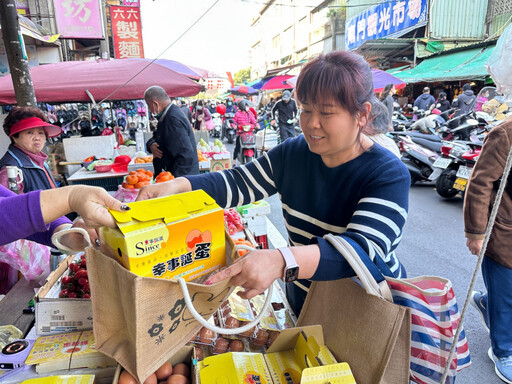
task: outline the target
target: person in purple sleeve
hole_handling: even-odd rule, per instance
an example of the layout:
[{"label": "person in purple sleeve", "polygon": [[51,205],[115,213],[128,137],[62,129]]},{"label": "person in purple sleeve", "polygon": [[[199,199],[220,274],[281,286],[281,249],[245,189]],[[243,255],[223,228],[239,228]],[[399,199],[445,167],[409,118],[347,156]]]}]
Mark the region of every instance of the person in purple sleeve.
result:
[{"label": "person in purple sleeve", "polygon": [[[72,212],[77,212],[82,218],[88,228],[96,228],[102,226],[116,227],[112,215],[108,212],[108,208],[119,211],[129,210],[129,207],[112,197],[103,188],[87,186],[72,186],[55,189],[33,191],[21,195],[17,195],[0,184],[0,220],[3,224],[0,233],[0,246],[21,239],[28,239],[52,247],[51,237],[56,232],[71,227],[72,223],[63,215]],[[60,242],[72,249],[83,249],[83,236],[75,234],[64,235]]]}]

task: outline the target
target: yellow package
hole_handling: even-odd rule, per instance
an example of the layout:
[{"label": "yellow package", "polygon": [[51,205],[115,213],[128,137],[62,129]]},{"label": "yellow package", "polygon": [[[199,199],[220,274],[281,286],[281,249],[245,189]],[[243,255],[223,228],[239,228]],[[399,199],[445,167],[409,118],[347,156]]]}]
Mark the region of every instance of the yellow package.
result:
[{"label": "yellow package", "polygon": [[180,276],[189,281],[225,266],[225,239],[223,211],[210,196],[201,190],[127,204],[132,209],[123,212],[111,211],[118,227],[114,229],[104,227],[100,228],[101,251],[117,259],[129,270],[140,276],[170,279]]},{"label": "yellow package", "polygon": [[40,378],[28,379],[20,383],[22,384],[93,384],[95,381],[95,375],[59,375],[57,376],[53,376]]}]

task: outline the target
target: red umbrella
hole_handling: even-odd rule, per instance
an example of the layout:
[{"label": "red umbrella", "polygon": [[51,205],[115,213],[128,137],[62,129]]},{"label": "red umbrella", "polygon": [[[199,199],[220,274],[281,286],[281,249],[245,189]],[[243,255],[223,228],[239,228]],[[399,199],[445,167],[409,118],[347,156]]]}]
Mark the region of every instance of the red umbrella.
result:
[{"label": "red umbrella", "polygon": [[268,90],[287,89],[291,89],[294,87],[285,82],[289,79],[293,77],[292,75],[282,75],[278,76],[273,77],[264,84],[261,88],[261,90]]},{"label": "red umbrella", "polygon": [[228,89],[228,92],[235,95],[257,95],[259,91],[249,86],[243,85],[239,86],[238,86]]},{"label": "red umbrella", "polygon": [[[140,71],[148,65],[147,61],[136,59],[121,59],[117,60],[73,61],[38,66],[30,68],[36,96],[38,102],[86,102],[91,101],[86,91],[87,89],[97,102],[108,96],[108,100],[126,100],[143,98],[144,92],[149,86],[158,85],[165,89],[169,97],[186,96],[193,96],[200,92],[202,86],[167,67],[154,63],[141,72]],[[0,78],[0,104],[17,104],[10,75]],[[124,84],[133,77],[129,83],[119,89]]]}]

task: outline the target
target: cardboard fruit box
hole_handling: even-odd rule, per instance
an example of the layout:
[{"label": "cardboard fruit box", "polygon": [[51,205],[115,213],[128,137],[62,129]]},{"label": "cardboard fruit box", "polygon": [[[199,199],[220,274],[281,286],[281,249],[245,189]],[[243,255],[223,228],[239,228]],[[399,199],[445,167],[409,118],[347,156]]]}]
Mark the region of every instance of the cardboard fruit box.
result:
[{"label": "cardboard fruit box", "polygon": [[131,210],[123,212],[111,211],[118,225],[115,229],[104,227],[100,228],[101,251],[118,260],[127,269],[140,276],[170,279],[182,276],[187,282],[225,266],[225,249],[224,216],[223,211],[209,195],[200,190],[160,198],[129,203]]},{"label": "cardboard fruit box", "polygon": [[250,382],[256,383],[279,384],[298,383],[305,384],[324,384],[328,383],[355,384],[355,380],[347,363],[338,363],[333,355],[325,345],[321,325],[287,329],[282,331],[265,354],[258,353],[234,352],[211,356],[198,363],[197,369],[201,384],[215,384],[219,383],[234,384]]},{"label": "cardboard fruit box", "polygon": [[38,291],[35,297],[35,307],[36,331],[39,336],[61,333],[88,330],[93,329],[92,310],[91,300],[82,298],[59,298],[59,294],[61,290],[60,285],[62,277],[66,275],[70,265],[77,256],[70,255],[60,263],[56,269],[49,275],[44,284]]}]

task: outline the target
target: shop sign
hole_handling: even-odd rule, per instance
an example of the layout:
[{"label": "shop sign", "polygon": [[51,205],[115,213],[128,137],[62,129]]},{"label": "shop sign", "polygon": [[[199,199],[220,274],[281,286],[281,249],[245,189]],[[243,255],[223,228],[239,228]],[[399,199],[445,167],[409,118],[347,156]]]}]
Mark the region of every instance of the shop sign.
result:
[{"label": "shop sign", "polygon": [[401,0],[382,2],[347,20],[345,24],[345,46],[347,50],[355,49],[367,40],[377,39],[387,37],[393,37],[404,33],[427,23],[427,8],[428,0]]},{"label": "shop sign", "polygon": [[30,16],[30,11],[28,3],[28,0],[16,0],[15,2],[18,13],[24,16]]},{"label": "shop sign", "polygon": [[57,26],[58,31],[62,38],[79,38],[104,39],[102,24],[102,19],[99,0],[54,0],[54,9]]},{"label": "shop sign", "polygon": [[123,5],[125,6],[129,6],[140,7],[140,1],[138,0],[123,0]]},{"label": "shop sign", "polygon": [[141,22],[140,17],[140,7],[116,6],[110,6],[110,10],[115,58],[121,59],[126,58],[144,58],[144,57]]}]

